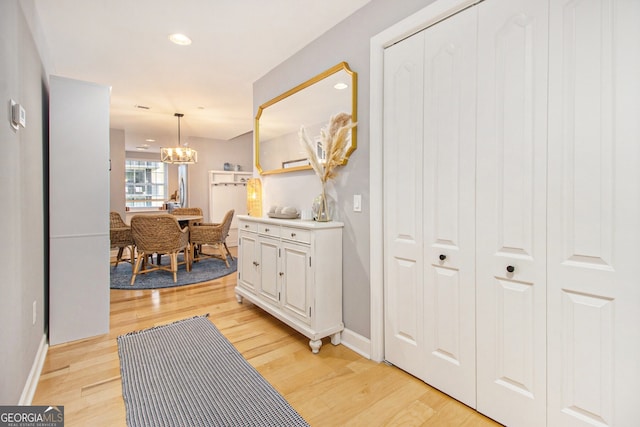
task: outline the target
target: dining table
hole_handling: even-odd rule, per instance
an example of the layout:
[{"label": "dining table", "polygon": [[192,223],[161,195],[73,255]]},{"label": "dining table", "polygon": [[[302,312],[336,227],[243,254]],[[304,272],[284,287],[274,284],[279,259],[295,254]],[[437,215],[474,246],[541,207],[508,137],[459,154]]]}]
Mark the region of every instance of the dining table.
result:
[{"label": "dining table", "polygon": [[[178,214],[176,215],[172,214],[177,220],[181,228],[185,228],[184,227],[189,225],[192,221],[197,222],[204,220],[202,215],[188,214]],[[160,263],[160,256],[158,256],[158,263]]]},{"label": "dining table", "polygon": [[179,223],[181,227],[183,227],[187,225],[192,221],[202,221],[204,216],[200,215],[173,215],[177,220]]}]

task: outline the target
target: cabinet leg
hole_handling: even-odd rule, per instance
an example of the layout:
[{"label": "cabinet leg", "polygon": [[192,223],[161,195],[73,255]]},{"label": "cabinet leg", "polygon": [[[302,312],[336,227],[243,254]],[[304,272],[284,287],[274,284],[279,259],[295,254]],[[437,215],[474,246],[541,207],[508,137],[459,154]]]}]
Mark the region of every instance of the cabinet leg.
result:
[{"label": "cabinet leg", "polygon": [[341,342],[341,334],[339,331],[331,336],[331,343],[334,345],[339,345]]},{"label": "cabinet leg", "polygon": [[322,345],[322,341],[320,340],[311,340],[309,341],[309,345],[311,348],[313,353],[316,354],[318,353]]},{"label": "cabinet leg", "polygon": [[242,303],[243,301],[243,297],[241,295],[237,294],[236,295],[236,299],[238,303]]}]

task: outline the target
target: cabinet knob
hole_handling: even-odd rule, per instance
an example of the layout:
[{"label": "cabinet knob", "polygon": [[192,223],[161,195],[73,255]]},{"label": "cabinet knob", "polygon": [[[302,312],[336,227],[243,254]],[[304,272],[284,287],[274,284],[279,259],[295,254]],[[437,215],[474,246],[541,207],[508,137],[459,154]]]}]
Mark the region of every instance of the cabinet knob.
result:
[{"label": "cabinet knob", "polygon": [[296,236],[296,233],[291,233],[291,236],[292,238]]},{"label": "cabinet knob", "polygon": [[265,228],[265,232],[269,232],[271,230],[269,228]]},{"label": "cabinet knob", "polygon": [[279,275],[282,276],[284,275],[284,272],[279,272]]},{"label": "cabinet knob", "polygon": [[257,267],[258,265],[259,267],[259,263],[255,261],[253,261],[253,265]]},{"label": "cabinet knob", "polygon": [[446,259],[446,255],[444,254],[440,254],[439,257],[440,260],[443,261]]},{"label": "cabinet knob", "polygon": [[515,267],[510,265],[506,267],[507,272],[512,273],[515,271]]},{"label": "cabinet knob", "polygon": [[249,226],[250,225],[246,224],[245,223],[244,228],[249,228]]}]

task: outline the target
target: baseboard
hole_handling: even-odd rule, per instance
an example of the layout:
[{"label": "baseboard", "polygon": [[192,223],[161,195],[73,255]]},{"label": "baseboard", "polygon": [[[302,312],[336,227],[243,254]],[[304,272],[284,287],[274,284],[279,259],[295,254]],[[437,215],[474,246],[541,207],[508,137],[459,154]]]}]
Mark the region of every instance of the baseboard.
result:
[{"label": "baseboard", "polygon": [[348,329],[344,329],[341,334],[341,343],[350,349],[354,351],[367,359],[371,359],[370,355],[371,353],[371,341],[367,338],[352,331]]},{"label": "baseboard", "polygon": [[42,338],[35,358],[31,369],[19,401],[18,405],[31,405],[40,377],[45,360],[48,349],[47,335],[45,333]]}]

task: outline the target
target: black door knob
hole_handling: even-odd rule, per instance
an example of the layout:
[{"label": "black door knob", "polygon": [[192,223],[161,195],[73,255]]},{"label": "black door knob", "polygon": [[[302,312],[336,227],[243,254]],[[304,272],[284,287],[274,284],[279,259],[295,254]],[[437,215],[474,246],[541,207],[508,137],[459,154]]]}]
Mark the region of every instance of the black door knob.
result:
[{"label": "black door knob", "polygon": [[439,257],[440,260],[443,261],[446,259],[446,255],[444,254],[440,254]]},{"label": "black door knob", "polygon": [[512,273],[515,271],[515,267],[510,265],[506,267],[507,272]]}]

